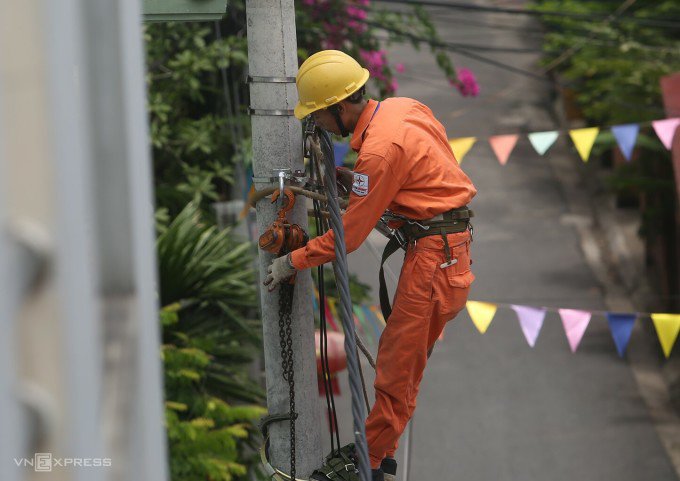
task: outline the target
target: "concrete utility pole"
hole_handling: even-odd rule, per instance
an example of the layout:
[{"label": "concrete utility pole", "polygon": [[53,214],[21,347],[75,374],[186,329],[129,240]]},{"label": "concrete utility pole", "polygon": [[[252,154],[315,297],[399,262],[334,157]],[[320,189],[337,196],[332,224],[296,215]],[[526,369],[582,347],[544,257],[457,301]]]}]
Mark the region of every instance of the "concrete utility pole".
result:
[{"label": "concrete utility pole", "polygon": [[[253,171],[255,177],[271,177],[277,168],[302,169],[302,128],[291,112],[298,98],[293,78],[298,71],[294,0],[247,0],[246,4],[252,121],[253,159]],[[293,305],[292,322],[297,414],[296,477],[307,478],[322,461],[320,434],[320,419],[318,406],[311,280],[310,271],[298,272]],[[278,329],[278,289],[271,294],[263,287],[261,297],[268,407],[270,414],[285,414],[289,411],[288,386],[282,375],[281,358]],[[270,425],[271,462],[273,466],[287,473],[289,469],[289,422],[278,422]],[[257,204],[257,225],[261,233],[275,219],[277,208],[265,199]],[[307,229],[307,202],[299,201],[288,218]],[[260,251],[260,275],[263,280],[273,256]],[[255,184],[260,189],[266,186]]]}]

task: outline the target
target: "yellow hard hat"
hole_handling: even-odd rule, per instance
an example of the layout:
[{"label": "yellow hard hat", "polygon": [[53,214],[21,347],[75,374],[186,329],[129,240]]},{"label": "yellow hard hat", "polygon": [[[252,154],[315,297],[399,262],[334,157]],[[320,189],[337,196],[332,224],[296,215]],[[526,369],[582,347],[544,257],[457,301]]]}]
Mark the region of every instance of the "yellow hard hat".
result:
[{"label": "yellow hard hat", "polygon": [[367,81],[369,77],[369,72],[350,56],[338,50],[325,50],[316,53],[308,58],[301,66],[296,78],[296,84],[299,96],[299,100],[294,110],[294,114],[298,119],[302,119],[313,112],[333,105],[348,97],[360,89]]}]

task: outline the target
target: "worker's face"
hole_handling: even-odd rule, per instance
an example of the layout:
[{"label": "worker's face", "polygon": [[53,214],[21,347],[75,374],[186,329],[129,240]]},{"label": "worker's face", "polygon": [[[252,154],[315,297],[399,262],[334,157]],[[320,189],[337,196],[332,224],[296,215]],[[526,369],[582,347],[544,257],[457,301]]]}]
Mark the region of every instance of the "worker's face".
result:
[{"label": "worker's face", "polygon": [[[322,109],[312,113],[311,115],[315,122],[315,124],[323,129],[336,135],[341,135],[340,129],[332,113],[327,109]],[[348,128],[345,117],[346,110],[341,102],[339,105],[339,111],[341,119],[345,122],[345,126]]]}]

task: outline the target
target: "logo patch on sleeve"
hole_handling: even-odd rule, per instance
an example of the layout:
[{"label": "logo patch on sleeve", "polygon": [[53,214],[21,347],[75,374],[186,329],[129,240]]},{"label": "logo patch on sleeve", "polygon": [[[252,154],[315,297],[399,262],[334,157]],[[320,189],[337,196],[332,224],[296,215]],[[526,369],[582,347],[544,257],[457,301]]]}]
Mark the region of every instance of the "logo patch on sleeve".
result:
[{"label": "logo patch on sleeve", "polygon": [[359,196],[365,196],[368,194],[369,186],[369,176],[365,174],[355,173],[354,172],[352,191]]}]

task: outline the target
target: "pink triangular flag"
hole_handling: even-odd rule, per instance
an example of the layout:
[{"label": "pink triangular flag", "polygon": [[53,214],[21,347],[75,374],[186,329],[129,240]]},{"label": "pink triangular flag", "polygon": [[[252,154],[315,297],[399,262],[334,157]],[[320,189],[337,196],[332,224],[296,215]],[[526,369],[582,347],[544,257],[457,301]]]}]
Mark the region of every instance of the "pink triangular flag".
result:
[{"label": "pink triangular flag", "polygon": [[559,313],[561,317],[565,331],[572,353],[576,351],[579,345],[591,318],[591,313],[586,311],[567,309],[559,309]]},{"label": "pink triangular flag", "polygon": [[538,308],[526,306],[512,305],[512,309],[516,312],[522,330],[529,345],[533,348],[544,321],[546,310],[542,308]]},{"label": "pink triangular flag", "polygon": [[680,123],[680,118],[669,118],[671,119],[658,120],[652,122],[653,127],[657,135],[662,142],[666,149],[670,150],[676,129]]},{"label": "pink triangular flag", "polygon": [[497,136],[489,137],[489,142],[501,165],[505,165],[509,157],[517,142],[519,135],[501,135]]}]

